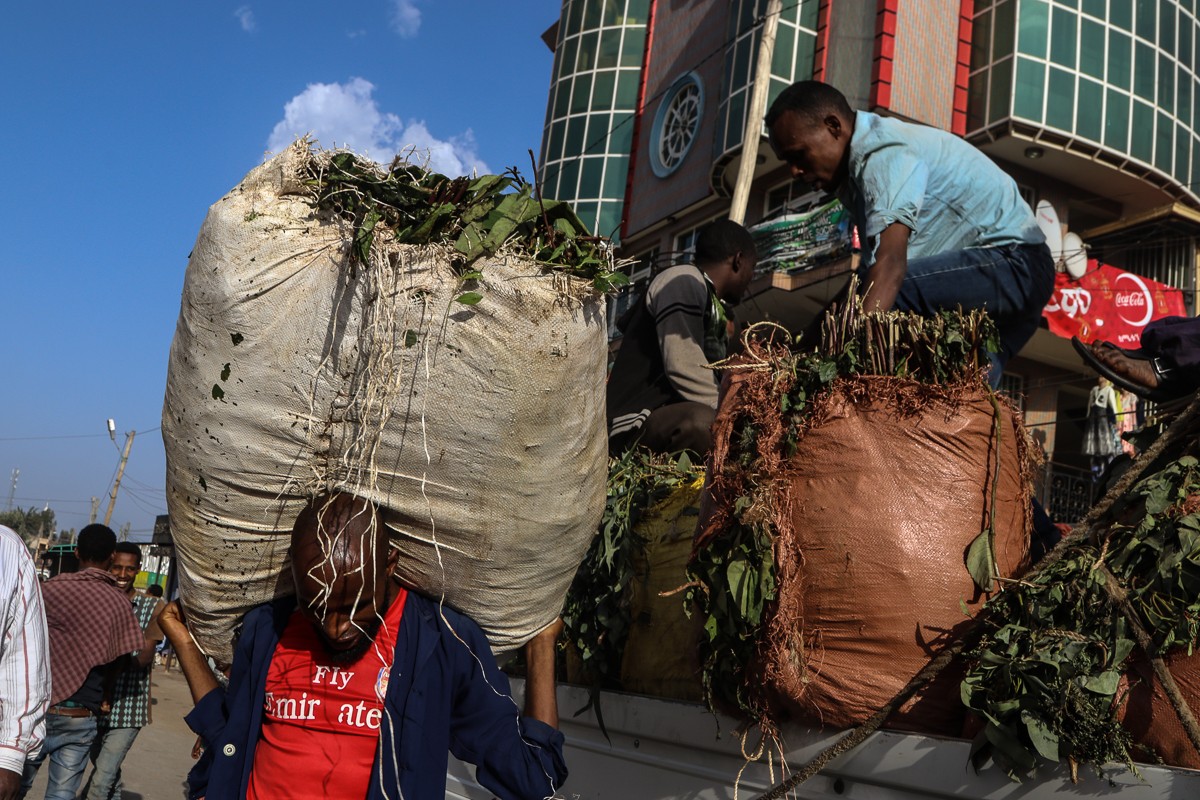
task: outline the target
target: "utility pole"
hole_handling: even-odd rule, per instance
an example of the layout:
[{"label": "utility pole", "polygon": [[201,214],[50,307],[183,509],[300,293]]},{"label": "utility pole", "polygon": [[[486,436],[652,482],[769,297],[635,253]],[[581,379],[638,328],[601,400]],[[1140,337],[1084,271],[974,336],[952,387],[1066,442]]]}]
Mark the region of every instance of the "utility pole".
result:
[{"label": "utility pole", "polygon": [[728,218],[740,224],[744,222],[749,193],[757,160],[762,128],[770,82],[770,72],[779,19],[782,11],[782,0],[768,0],[757,57],[753,84],[743,137],[742,158],[737,175]]},{"label": "utility pole", "polygon": [[20,470],[15,468],[12,473],[10,493],[8,499],[7,510],[11,511],[14,506],[14,501]]},{"label": "utility pole", "polygon": [[118,490],[130,452],[136,431],[131,431],[126,434],[126,440],[115,480],[112,489],[104,521],[105,526],[109,525],[115,504]]},{"label": "utility pole", "polygon": [[99,498],[94,496],[91,499],[91,508],[89,520],[89,524],[95,523],[98,512],[99,502]]}]

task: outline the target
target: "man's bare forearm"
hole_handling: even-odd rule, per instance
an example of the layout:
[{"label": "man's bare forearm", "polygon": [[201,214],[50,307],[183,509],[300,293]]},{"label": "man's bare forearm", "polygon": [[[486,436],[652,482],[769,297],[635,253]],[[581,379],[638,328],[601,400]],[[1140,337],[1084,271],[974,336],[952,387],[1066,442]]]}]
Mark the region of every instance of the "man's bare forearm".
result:
[{"label": "man's bare forearm", "polygon": [[875,311],[888,311],[894,306],[904,275],[904,268],[896,269],[894,265],[876,263],[868,273],[868,287],[863,299],[863,309],[868,312]]},{"label": "man's bare forearm", "polygon": [[138,651],[134,658],[136,665],[143,669],[149,667],[153,663],[158,641],[147,638],[145,644],[142,649]]},{"label": "man's bare forearm", "polygon": [[557,638],[563,623],[559,620],[533,638],[525,647],[526,664],[527,670],[525,706],[524,715],[540,721],[557,729],[558,723],[555,670]]},{"label": "man's bare forearm", "polygon": [[158,618],[159,626],[168,639],[175,653],[179,665],[182,670],[191,690],[193,701],[198,703],[200,699],[218,687],[217,681],[211,670],[205,657],[192,637],[183,619],[178,602],[169,603]]},{"label": "man's bare forearm", "polygon": [[200,699],[219,686],[209,666],[207,660],[194,642],[190,637],[182,647],[173,644],[178,662],[189,685],[194,703],[198,703]]},{"label": "man's bare forearm", "polygon": [[2,768],[0,768],[0,800],[17,800],[21,795],[20,791],[21,775],[14,771]]},{"label": "man's bare forearm", "polygon": [[863,298],[863,307],[865,311],[888,311],[893,308],[901,286],[907,273],[907,250],[910,230],[901,223],[896,222],[891,224],[881,232],[879,245],[876,251],[876,261],[868,271],[866,292]]}]

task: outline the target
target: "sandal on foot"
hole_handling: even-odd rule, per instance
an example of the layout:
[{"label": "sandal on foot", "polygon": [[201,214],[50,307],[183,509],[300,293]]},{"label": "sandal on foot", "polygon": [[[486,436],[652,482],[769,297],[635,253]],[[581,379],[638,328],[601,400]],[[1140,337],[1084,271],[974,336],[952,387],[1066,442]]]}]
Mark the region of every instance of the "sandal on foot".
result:
[{"label": "sandal on foot", "polygon": [[1170,401],[1186,394],[1188,390],[1184,387],[1173,385],[1171,370],[1164,369],[1158,359],[1150,356],[1142,350],[1124,349],[1105,341],[1097,342],[1102,347],[1117,351],[1129,359],[1149,362],[1150,366],[1159,382],[1157,386],[1152,387],[1134,380],[1115,371],[1096,356],[1091,346],[1082,342],[1077,336],[1072,338],[1072,345],[1088,366],[1117,386],[1146,399],[1159,403]]}]

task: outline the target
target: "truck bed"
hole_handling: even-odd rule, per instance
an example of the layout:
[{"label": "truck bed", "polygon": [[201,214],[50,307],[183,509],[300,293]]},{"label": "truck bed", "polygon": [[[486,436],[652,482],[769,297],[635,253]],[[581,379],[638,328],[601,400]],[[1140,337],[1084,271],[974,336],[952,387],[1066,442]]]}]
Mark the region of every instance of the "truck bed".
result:
[{"label": "truck bed", "polygon": [[[589,701],[587,688],[559,686],[558,701],[570,778],[557,798],[585,800],[752,800],[782,779],[776,757],[773,777],[766,762],[747,765],[735,790],[738,774],[745,764],[732,719],[714,717],[702,705],[607,691],[600,697],[610,744],[591,710],[572,716]],[[1107,768],[1103,777],[1081,767],[1078,784],[1072,784],[1065,767],[1046,764],[1034,778],[1018,785],[990,764],[978,775],[968,762],[969,741],[885,731],[879,731],[854,750],[838,758],[796,791],[796,798],[848,798],[854,800],[925,800],[929,798],[1020,798],[1105,797],[1120,792],[1121,800],[1192,800],[1200,797],[1200,771],[1139,764],[1140,778],[1122,767]],[[797,727],[784,730],[788,765],[797,770],[841,736],[841,732],[816,732]],[[487,800],[493,796],[474,782],[472,769],[452,760],[446,797]],[[519,704],[524,684],[515,678],[512,685]],[[757,748],[757,737],[751,737],[747,749]]]}]

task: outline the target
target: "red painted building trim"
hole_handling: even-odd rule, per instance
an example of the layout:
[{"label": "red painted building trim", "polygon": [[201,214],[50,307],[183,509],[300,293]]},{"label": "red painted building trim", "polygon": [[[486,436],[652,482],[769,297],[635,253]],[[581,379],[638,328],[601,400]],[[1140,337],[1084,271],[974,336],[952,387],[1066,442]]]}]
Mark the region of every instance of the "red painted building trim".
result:
[{"label": "red painted building trim", "polygon": [[967,120],[969,93],[969,79],[973,30],[974,0],[961,0],[958,29],[957,58],[952,121],[952,132],[959,136],[965,136],[967,131]]},{"label": "red painted building trim", "polygon": [[656,14],[657,0],[651,0],[647,16],[646,36],[632,131],[632,148],[628,163],[626,184],[622,208],[621,239],[624,240],[628,234],[628,223],[633,194],[634,182],[640,146],[640,137],[645,109],[647,84],[652,52]]},{"label": "red painted building trim", "polygon": [[878,0],[870,95],[870,103],[872,110],[889,109],[891,105],[895,40],[899,0]]},{"label": "red painted building trim", "polygon": [[816,38],[813,68],[813,79],[819,81],[825,81],[825,77],[828,58],[828,50],[830,35],[829,25],[831,5],[831,0],[820,0],[816,28]]}]

